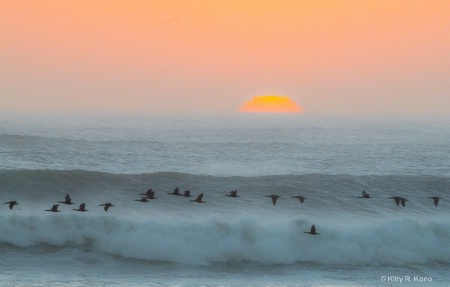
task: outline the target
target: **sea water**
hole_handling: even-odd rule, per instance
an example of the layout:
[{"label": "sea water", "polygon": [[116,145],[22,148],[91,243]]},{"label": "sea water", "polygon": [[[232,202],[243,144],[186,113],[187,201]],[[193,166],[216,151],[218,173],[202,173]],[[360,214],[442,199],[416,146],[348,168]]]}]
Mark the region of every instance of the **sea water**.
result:
[{"label": "sea water", "polygon": [[[450,286],[450,119],[352,118],[322,117],[303,115],[259,115],[159,117],[64,116],[22,117],[0,116],[0,203],[16,200],[19,204],[10,210],[7,204],[0,206],[0,286],[419,286]],[[45,212],[69,193],[75,205],[59,204],[59,213]],[[148,188],[155,190],[156,199],[145,202],[138,201]],[[191,191],[191,197],[169,195],[176,188]],[[402,196],[408,200],[405,207],[396,205],[392,196]],[[106,213],[99,204],[110,202],[114,205]],[[313,223],[320,235],[306,235]],[[200,193],[204,194],[202,204],[191,201]],[[87,212],[73,211],[82,203],[86,203]],[[280,195],[275,206],[266,195]],[[443,198],[436,208],[433,203],[432,195]],[[238,198],[225,197],[232,190],[238,190]],[[302,195],[307,198],[303,204],[291,196]],[[371,195],[370,199],[359,198],[363,189]]]}]

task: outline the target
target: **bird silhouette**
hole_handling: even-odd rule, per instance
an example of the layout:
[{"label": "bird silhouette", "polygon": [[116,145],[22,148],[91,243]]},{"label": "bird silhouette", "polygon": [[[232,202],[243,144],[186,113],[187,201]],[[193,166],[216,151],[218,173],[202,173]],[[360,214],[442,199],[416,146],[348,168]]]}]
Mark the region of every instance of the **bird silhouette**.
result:
[{"label": "bird silhouette", "polygon": [[89,211],[85,209],[85,203],[81,203],[83,204],[80,204],[79,209],[73,209],[73,210],[82,212]]},{"label": "bird silhouette", "polygon": [[359,198],[371,198],[369,194],[364,190],[362,192],[362,196],[358,197]]},{"label": "bird silhouette", "polygon": [[66,194],[65,199],[65,201],[59,201],[57,202],[65,204],[70,205],[75,203],[72,203],[71,198],[69,194]]},{"label": "bird silhouette", "polygon": [[281,196],[275,195],[268,195],[264,197],[271,197],[273,205],[277,205],[276,204],[277,199]]},{"label": "bird silhouette", "polygon": [[154,199],[154,198],[155,191],[151,188],[147,190],[146,193],[140,194],[143,195],[148,196],[146,197],[150,199]]},{"label": "bird silhouette", "polygon": [[405,198],[397,196],[393,196],[395,197],[391,197],[389,198],[393,198],[397,206],[399,206],[400,202],[402,206],[405,207],[405,204],[407,200]]},{"label": "bird silhouette", "polygon": [[177,186],[172,193],[168,193],[168,194],[175,195],[180,195],[179,192],[179,190]]},{"label": "bird silhouette", "polygon": [[311,226],[311,228],[310,232],[303,232],[307,234],[314,235],[321,234],[316,232],[316,228],[314,224]]},{"label": "bird silhouette", "polygon": [[56,205],[53,205],[51,209],[47,210],[44,211],[55,212],[60,212],[58,209],[59,204],[54,204]]},{"label": "bird silhouette", "polygon": [[14,206],[19,204],[15,201],[10,201],[8,202],[3,203],[5,204],[9,204],[9,208],[10,210],[13,209]]},{"label": "bird silhouette", "polygon": [[427,197],[433,199],[434,203],[434,204],[437,208],[440,199],[443,199],[435,196],[433,197]]},{"label": "bird silhouette", "polygon": [[230,193],[225,195],[225,196],[230,197],[239,197],[237,194],[237,190],[233,190],[229,192]]},{"label": "bird silhouette", "polygon": [[110,203],[105,203],[103,204],[98,205],[100,206],[104,206],[105,213],[106,212],[107,212],[109,208],[110,207],[115,206]]},{"label": "bird silhouette", "polygon": [[195,200],[191,200],[191,202],[204,203],[206,203],[202,201],[203,195],[203,193],[202,193],[200,194],[199,194],[197,198]]},{"label": "bird silhouette", "polygon": [[300,199],[298,200],[302,203],[304,203],[304,200],[308,198],[301,196],[292,196],[292,198],[295,198]]}]

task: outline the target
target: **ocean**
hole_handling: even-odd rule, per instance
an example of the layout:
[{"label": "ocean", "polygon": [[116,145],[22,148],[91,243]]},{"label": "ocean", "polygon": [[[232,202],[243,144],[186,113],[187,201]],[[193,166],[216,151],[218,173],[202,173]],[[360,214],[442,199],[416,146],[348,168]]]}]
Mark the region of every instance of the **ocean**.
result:
[{"label": "ocean", "polygon": [[[321,117],[303,114],[272,115],[238,114],[229,116],[0,116],[0,286],[450,286],[450,118]],[[74,205],[59,204],[59,213],[44,212],[63,199],[69,193]],[[155,191],[155,199],[140,203],[141,195],[151,188]],[[189,189],[192,197],[170,195],[177,186],[181,192]],[[395,205],[394,196],[407,198],[405,207]],[[275,206],[266,195],[280,195]],[[318,236],[306,234],[314,223]],[[101,205],[107,202],[114,204],[106,213]],[[88,212],[74,211],[84,202]],[[429,197],[441,197],[437,208]],[[204,203],[192,202],[202,192]],[[232,190],[238,190],[236,198],[226,196]],[[4,202],[18,201],[12,210]],[[304,204],[292,196],[306,196]],[[360,198],[364,189],[372,198]]]}]

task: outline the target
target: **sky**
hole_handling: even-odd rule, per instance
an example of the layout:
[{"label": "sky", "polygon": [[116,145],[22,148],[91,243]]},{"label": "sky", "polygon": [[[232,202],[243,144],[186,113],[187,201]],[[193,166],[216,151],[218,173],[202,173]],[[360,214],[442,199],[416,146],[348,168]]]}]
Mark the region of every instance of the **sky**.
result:
[{"label": "sky", "polygon": [[162,0],[0,0],[0,112],[37,113],[63,113],[174,114],[234,114],[246,102],[256,96],[271,95],[287,96],[301,106],[305,114],[330,115],[450,115],[450,0],[291,0]]}]

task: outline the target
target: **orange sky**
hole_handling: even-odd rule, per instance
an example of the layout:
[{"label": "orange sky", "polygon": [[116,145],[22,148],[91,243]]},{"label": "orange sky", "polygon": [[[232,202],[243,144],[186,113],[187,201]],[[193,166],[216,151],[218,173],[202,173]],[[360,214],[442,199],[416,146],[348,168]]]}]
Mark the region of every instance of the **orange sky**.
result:
[{"label": "orange sky", "polygon": [[376,0],[322,0],[259,0],[189,1],[69,0],[40,1],[0,0],[0,111],[38,112],[189,113],[233,113],[256,95],[278,94],[288,96],[301,106],[306,114],[450,114],[450,1]]}]

